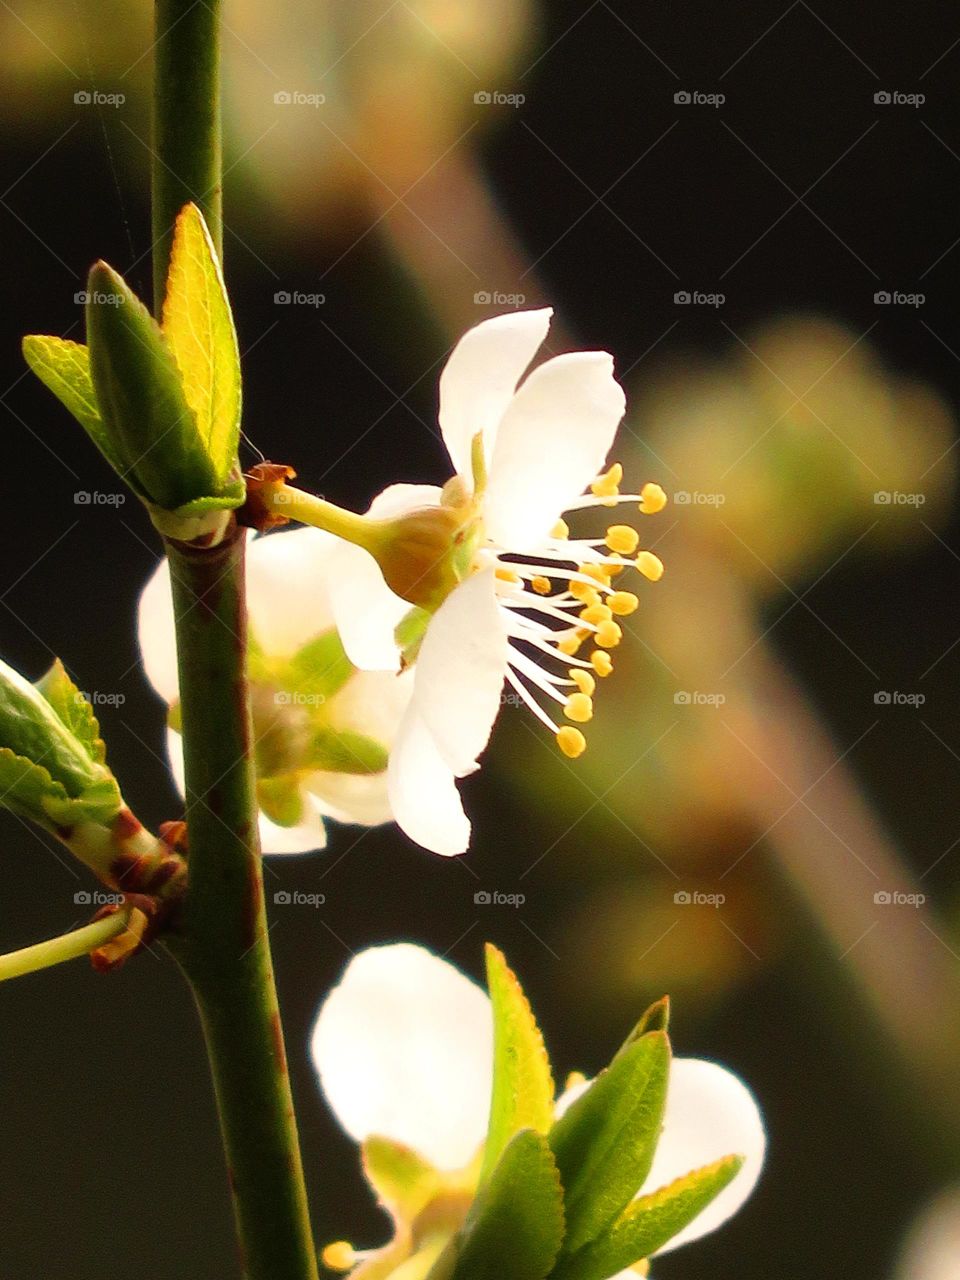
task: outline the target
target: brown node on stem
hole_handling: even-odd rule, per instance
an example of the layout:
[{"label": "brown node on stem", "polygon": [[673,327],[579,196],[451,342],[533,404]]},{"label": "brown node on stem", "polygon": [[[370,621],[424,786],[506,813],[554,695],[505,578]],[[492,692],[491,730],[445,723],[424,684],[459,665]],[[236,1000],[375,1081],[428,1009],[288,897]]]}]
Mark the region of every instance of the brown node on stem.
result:
[{"label": "brown node on stem", "polygon": [[296,478],[296,470],[289,465],[264,461],[249,468],[244,474],[246,482],[246,501],[235,513],[239,524],[262,532],[288,523],[289,519],[268,507],[263,496],[266,491],[283,487],[287,480]]},{"label": "brown node on stem", "polygon": [[90,953],[91,964],[95,972],[106,973],[119,968],[133,955],[142,949],[157,936],[167,912],[163,909],[166,905],[147,895],[125,893],[123,903],[104,906],[92,917],[95,921],[114,915],[120,911],[129,909],[130,913],[126,928],[116,936]]}]

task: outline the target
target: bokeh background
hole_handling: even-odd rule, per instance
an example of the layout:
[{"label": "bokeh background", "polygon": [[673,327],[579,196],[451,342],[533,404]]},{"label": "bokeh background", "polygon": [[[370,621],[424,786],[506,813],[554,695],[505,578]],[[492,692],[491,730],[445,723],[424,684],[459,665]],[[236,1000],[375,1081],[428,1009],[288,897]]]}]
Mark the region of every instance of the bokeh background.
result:
[{"label": "bokeh background", "polygon": [[[953,1184],[960,1178],[960,826],[958,822],[960,614],[955,438],[960,395],[957,30],[950,10],[928,2],[857,9],[827,0],[747,6],[444,0],[282,1],[227,0],[225,261],[244,352],[248,452],[295,464],[305,486],[359,507],[392,479],[442,481],[446,464],[435,426],[436,377],[451,343],[466,326],[509,306],[553,304],[559,319],[552,347],[601,346],[613,352],[631,400],[622,451],[629,476],[660,481],[675,500],[644,531],[669,568],[661,585],[646,586],[581,762],[569,763],[519,711],[503,715],[481,774],[464,786],[476,833],[467,858],[443,863],[390,830],[336,829],[324,854],[270,862],[267,891],[323,892],[325,906],[273,909],[272,935],[318,1236],[378,1244],[386,1229],[359,1176],[357,1153],[324,1110],[305,1050],[313,1014],[352,952],[377,940],[419,939],[479,977],[483,939],[496,940],[524,979],[559,1069],[596,1070],[648,1000],[670,991],[678,1051],[722,1059],[753,1084],[770,1122],[770,1166],[751,1204],[724,1232],[655,1265],[662,1278],[941,1280],[960,1274]],[[148,293],[150,5],[14,0],[0,6],[0,394],[6,463],[0,652],[35,678],[57,653],[97,703],[111,755],[132,806],[152,823],[180,814],[162,763],[162,710],[137,670],[133,607],[157,554],[152,530],[133,502],[108,503],[117,486],[80,431],[24,369],[18,347],[25,331],[81,335],[80,291],[89,262],[102,255]],[[231,1225],[208,1079],[188,992],[161,952],[103,980],[78,963],[0,989],[0,1277],[93,1279],[117,1271],[163,1280],[230,1275]],[[4,814],[0,946],[10,950],[87,918],[75,895],[91,887],[57,849]],[[522,907],[482,905],[475,893],[523,894]]]}]

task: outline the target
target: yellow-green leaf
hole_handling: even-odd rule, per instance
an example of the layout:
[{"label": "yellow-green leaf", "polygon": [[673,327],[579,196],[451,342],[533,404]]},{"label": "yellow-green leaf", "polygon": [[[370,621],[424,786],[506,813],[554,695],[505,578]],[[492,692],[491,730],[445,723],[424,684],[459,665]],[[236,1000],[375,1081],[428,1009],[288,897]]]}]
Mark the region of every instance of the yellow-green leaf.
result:
[{"label": "yellow-green leaf", "polygon": [[198,430],[206,447],[220,484],[226,481],[236,461],[241,408],[241,382],[238,346],[233,320],[217,254],[199,208],[190,203],[178,214],[162,315],[162,329],[171,348],[182,379],[185,397],[195,416]]},{"label": "yellow-green leaf", "polygon": [[486,950],[487,977],[494,1018],[494,1078],[489,1125],[481,1177],[481,1184],[497,1165],[504,1150],[516,1133],[523,1128],[546,1134],[553,1122],[554,1086],[549,1061],[541,1034],[527,999],[517,979],[499,950],[488,943]]}]

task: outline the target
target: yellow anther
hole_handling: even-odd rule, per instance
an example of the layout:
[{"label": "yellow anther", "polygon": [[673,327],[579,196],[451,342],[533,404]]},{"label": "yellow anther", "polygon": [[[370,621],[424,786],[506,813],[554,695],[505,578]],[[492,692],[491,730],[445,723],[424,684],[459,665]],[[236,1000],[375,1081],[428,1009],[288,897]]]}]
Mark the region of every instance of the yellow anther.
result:
[{"label": "yellow anther", "polygon": [[583,734],[577,729],[572,726],[564,726],[559,729],[556,736],[558,744],[563,754],[572,759],[579,757],[584,751],[586,747],[586,741]]},{"label": "yellow anther", "polygon": [[326,1246],[322,1251],[321,1258],[323,1264],[327,1269],[340,1272],[346,1272],[352,1269],[357,1260],[356,1252],[347,1241],[337,1241]]},{"label": "yellow anther", "polygon": [[613,669],[613,664],[612,659],[609,654],[601,650],[594,650],[589,657],[594,670],[599,677],[603,678],[609,675]]},{"label": "yellow anther", "polygon": [[589,606],[581,611],[579,615],[580,619],[584,622],[593,625],[597,625],[609,621],[612,616],[612,612],[609,606],[600,602]]},{"label": "yellow anther", "polygon": [[614,615],[621,616],[627,616],[635,612],[639,604],[638,598],[634,593],[623,591],[617,591],[610,594],[607,599],[607,604]]},{"label": "yellow anther", "polygon": [[621,573],[626,566],[623,562],[618,563],[608,563],[603,566],[605,575],[609,580]]},{"label": "yellow anther", "polygon": [[639,542],[639,533],[629,525],[614,525],[608,528],[605,540],[608,547],[616,553],[630,555],[636,550]]},{"label": "yellow anther", "polygon": [[578,723],[587,723],[592,719],[593,711],[592,699],[586,693],[579,692],[569,695],[564,708],[564,713],[570,719]]},{"label": "yellow anther", "polygon": [[647,482],[641,489],[639,509],[642,514],[655,514],[663,510],[668,501],[666,493],[660,485]]},{"label": "yellow anther", "polygon": [[611,506],[616,505],[615,499],[619,493],[619,487],[623,474],[623,469],[621,463],[614,463],[606,472],[595,479],[590,486],[592,493],[596,496],[606,500],[603,504]]},{"label": "yellow anther", "polygon": [[533,591],[540,595],[549,595],[552,589],[552,585],[549,579],[545,576],[537,575],[531,579],[530,585]]},{"label": "yellow anther", "polygon": [[580,600],[587,606],[602,602],[602,597],[595,587],[578,580],[571,580],[569,583],[569,589],[574,598]]},{"label": "yellow anther", "polygon": [[612,621],[605,621],[600,623],[595,633],[596,644],[603,648],[614,648],[620,643],[622,636],[622,631],[619,625]]},{"label": "yellow anther", "polygon": [[502,581],[513,583],[517,583],[521,581],[519,574],[514,570],[506,566],[501,565],[496,568],[495,573],[496,578]]},{"label": "yellow anther", "polygon": [[550,531],[549,535],[552,539],[559,540],[564,540],[568,538],[569,534],[569,528],[566,522],[560,517]]},{"label": "yellow anther", "polygon": [[580,564],[579,571],[580,574],[592,579],[601,585],[607,585],[607,577],[606,566],[593,563]]},{"label": "yellow anther", "polygon": [[572,668],[569,672],[570,677],[581,693],[592,697],[596,687],[596,682],[592,675],[588,672],[581,668]]},{"label": "yellow anther", "polygon": [[652,582],[657,582],[662,578],[664,571],[664,566],[660,558],[650,551],[643,551],[638,554],[635,562],[637,570],[646,578]]},{"label": "yellow anther", "polygon": [[564,1087],[564,1092],[568,1092],[572,1089],[580,1087],[587,1083],[587,1078],[584,1073],[577,1071],[572,1071],[567,1076]]},{"label": "yellow anther", "polygon": [[567,635],[557,642],[557,647],[559,652],[567,656],[575,656],[582,644],[582,638],[577,635]]}]

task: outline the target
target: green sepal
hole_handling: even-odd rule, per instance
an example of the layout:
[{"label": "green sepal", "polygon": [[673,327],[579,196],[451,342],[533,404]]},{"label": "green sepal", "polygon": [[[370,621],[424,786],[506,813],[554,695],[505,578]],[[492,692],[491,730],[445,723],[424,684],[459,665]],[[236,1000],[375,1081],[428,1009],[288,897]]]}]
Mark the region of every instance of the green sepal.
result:
[{"label": "green sepal", "polygon": [[430,1280],[543,1280],[551,1271],[559,1253],[564,1233],[563,1191],[554,1158],[545,1137],[528,1129],[516,1134],[503,1153],[499,1163],[473,1203],[465,1225],[430,1275]]},{"label": "green sepal", "polygon": [[642,1186],[649,1172],[661,1130],[671,1059],[669,1040],[664,1032],[654,1031],[626,1045],[557,1122],[548,1135],[564,1187],[567,1225],[564,1253],[574,1252],[609,1228]]},{"label": "green sepal", "polygon": [[269,820],[279,826],[288,828],[298,825],[302,819],[304,804],[298,774],[284,774],[270,777],[258,777],[256,786],[258,803],[260,808]]},{"label": "green sepal", "polygon": [[494,1018],[494,1069],[490,1116],[480,1181],[481,1185],[497,1165],[504,1150],[515,1134],[523,1128],[546,1134],[553,1121],[555,1090],[549,1061],[542,1036],[528,1001],[517,978],[498,949],[487,943],[486,950],[487,983]]},{"label": "green sepal", "polygon": [[220,478],[207,452],[193,412],[187,400],[173,353],[159,326],[125,281],[104,262],[94,264],[88,276],[87,329],[91,374],[98,407],[113,450],[128,463],[122,474],[133,476],[139,489],[158,507],[170,511],[206,495],[217,495]]},{"label": "green sepal", "polygon": [[443,1181],[442,1175],[411,1148],[387,1138],[372,1136],[362,1143],[361,1154],[365,1176],[375,1192],[380,1203],[389,1213],[395,1223],[409,1226],[441,1188]]},{"label": "green sepal", "polygon": [[279,681],[285,689],[316,698],[328,699],[334,696],[347,682],[355,670],[346,653],[339,635],[335,628],[315,636],[283,664],[283,668],[278,674]]},{"label": "green sepal", "polygon": [[731,1155],[691,1172],[653,1193],[634,1199],[610,1230],[574,1254],[563,1258],[550,1280],[605,1280],[655,1253],[697,1217],[733,1179],[743,1165],[743,1157]]},{"label": "green sepal", "polygon": [[322,727],[312,733],[303,764],[311,770],[352,774],[367,776],[383,773],[387,767],[389,756],[387,748],[376,740],[354,731]]}]

